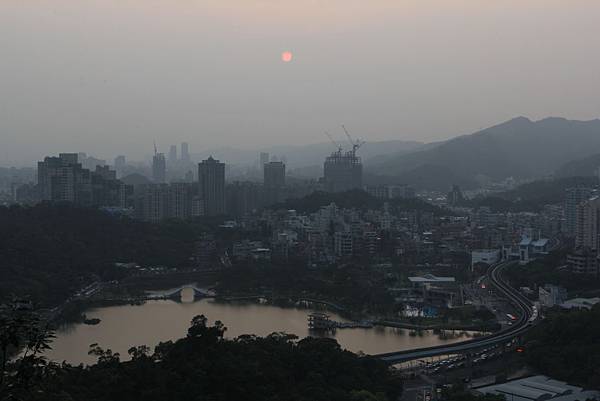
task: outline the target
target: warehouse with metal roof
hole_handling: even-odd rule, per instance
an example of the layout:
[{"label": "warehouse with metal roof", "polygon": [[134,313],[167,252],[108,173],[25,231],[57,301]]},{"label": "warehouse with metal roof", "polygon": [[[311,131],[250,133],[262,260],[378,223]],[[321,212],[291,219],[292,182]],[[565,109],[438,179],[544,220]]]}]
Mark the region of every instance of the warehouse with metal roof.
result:
[{"label": "warehouse with metal roof", "polygon": [[504,383],[487,386],[475,389],[476,392],[483,394],[504,395],[507,401],[543,401],[547,400],[558,401],[584,401],[590,399],[595,399],[600,400],[600,391],[588,390],[540,375],[537,375]]}]

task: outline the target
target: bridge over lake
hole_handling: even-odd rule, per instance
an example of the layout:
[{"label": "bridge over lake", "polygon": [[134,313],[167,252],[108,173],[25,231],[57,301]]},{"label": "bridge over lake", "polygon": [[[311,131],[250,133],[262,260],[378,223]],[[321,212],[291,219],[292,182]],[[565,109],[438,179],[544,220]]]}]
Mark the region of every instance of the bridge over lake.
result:
[{"label": "bridge over lake", "polygon": [[146,299],[152,300],[153,299],[167,299],[165,298],[173,299],[177,299],[181,297],[183,291],[187,289],[192,289],[194,294],[194,298],[209,298],[215,296],[215,292],[211,290],[197,287],[193,284],[187,284],[176,288],[165,291],[162,291],[158,293],[147,295]]}]

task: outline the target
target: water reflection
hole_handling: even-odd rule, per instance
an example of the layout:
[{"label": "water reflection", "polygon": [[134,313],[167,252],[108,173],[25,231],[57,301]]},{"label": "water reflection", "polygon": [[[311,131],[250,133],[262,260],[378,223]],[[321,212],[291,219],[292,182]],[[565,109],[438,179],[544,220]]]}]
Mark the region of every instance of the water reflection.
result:
[{"label": "water reflection", "polygon": [[[131,305],[106,307],[85,311],[88,318],[101,318],[101,323],[94,326],[82,324],[69,325],[60,329],[48,355],[51,359],[59,361],[65,360],[71,363],[93,363],[95,358],[88,356],[87,352],[90,344],[97,343],[104,348],[109,348],[121,354],[122,359],[128,359],[127,351],[130,347],[144,344],[152,347],[162,341],[172,340],[185,336],[191,320],[195,315],[204,314],[210,323],[220,319],[227,327],[226,337],[231,338],[244,334],[253,334],[264,336],[274,332],[284,332],[295,334],[301,338],[316,334],[308,330],[307,317],[310,310],[254,304],[225,304],[206,299],[194,301],[194,292],[190,287],[182,290],[181,303],[169,300],[149,301],[142,305]],[[345,348],[355,352],[362,351],[369,354],[424,347],[458,341],[466,337],[458,332],[444,338],[426,330],[415,336],[408,336],[409,331],[397,328],[376,327],[371,329],[340,329],[328,335],[336,339]],[[339,322],[345,319],[332,313],[331,317]]]},{"label": "water reflection", "polygon": [[195,302],[195,294],[194,290],[190,287],[187,287],[182,289],[181,293],[181,297],[180,301],[183,303],[191,303]]}]

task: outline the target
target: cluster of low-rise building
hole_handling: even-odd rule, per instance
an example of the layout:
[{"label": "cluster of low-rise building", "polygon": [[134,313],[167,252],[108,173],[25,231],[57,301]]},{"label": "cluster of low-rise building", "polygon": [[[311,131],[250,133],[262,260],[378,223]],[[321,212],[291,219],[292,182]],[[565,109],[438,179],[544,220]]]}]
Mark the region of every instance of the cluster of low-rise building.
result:
[{"label": "cluster of low-rise building", "polygon": [[530,214],[508,213],[483,223],[476,217],[478,212],[458,214],[451,212],[435,212],[403,208],[392,202],[384,202],[379,209],[343,209],[334,204],[326,205],[311,213],[304,213],[294,210],[268,209],[244,215],[238,219],[242,230],[252,230],[260,226],[270,227],[270,236],[265,242],[269,247],[285,243],[286,255],[294,254],[305,257],[310,264],[318,265],[358,257],[363,257],[396,260],[400,263],[419,265],[440,265],[469,268],[479,263],[491,264],[501,259],[515,258],[525,263],[536,257],[547,254],[551,243],[542,233],[552,236],[557,234],[542,227],[546,220]]}]

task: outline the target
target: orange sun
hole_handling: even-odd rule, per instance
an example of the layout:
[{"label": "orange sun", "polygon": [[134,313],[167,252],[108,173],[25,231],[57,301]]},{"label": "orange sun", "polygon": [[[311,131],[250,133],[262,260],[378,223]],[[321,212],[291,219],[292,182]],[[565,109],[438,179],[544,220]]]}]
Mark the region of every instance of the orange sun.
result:
[{"label": "orange sun", "polygon": [[290,51],[284,51],[281,55],[281,60],[286,63],[292,61],[293,55]]}]

